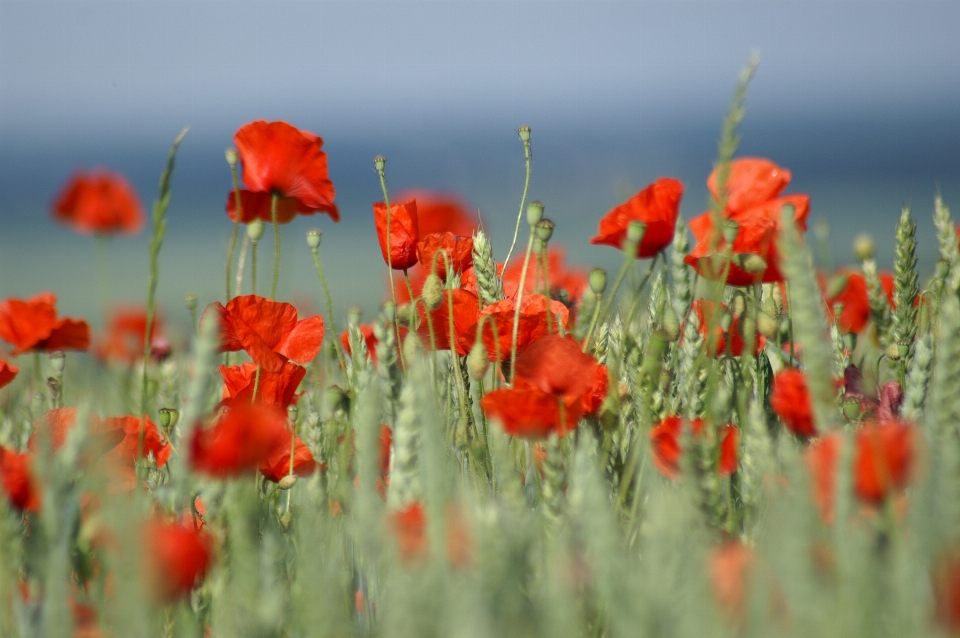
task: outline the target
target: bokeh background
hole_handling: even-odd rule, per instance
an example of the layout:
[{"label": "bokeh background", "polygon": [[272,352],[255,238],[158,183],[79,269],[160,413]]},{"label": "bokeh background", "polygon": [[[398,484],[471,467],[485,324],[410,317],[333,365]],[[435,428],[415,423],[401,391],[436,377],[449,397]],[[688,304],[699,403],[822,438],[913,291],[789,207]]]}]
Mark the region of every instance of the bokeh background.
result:
[{"label": "bokeh background", "polygon": [[[811,194],[812,219],[829,219],[835,261],[849,260],[851,238],[863,230],[875,234],[882,268],[892,262],[893,233],[902,203],[910,203],[919,222],[921,268],[931,270],[937,250],[930,215],[936,190],[960,212],[960,2],[891,2],[530,2],[522,1],[286,2],[202,1],[56,2],[3,0],[0,4],[0,298],[51,290],[59,296],[61,314],[101,319],[103,303],[143,300],[147,273],[147,234],[109,242],[110,295],[98,290],[94,240],[52,222],[48,206],[62,183],[76,167],[106,166],[128,175],[149,207],[170,142],[182,126],[190,126],[175,173],[168,234],[161,257],[160,304],[167,321],[187,322],[182,294],[195,291],[203,304],[222,297],[226,247],[231,228],[222,207],[232,182],[223,155],[236,128],[249,121],[283,119],[323,137],[343,219],[338,225],[323,216],[301,218],[285,228],[280,297],[322,304],[304,232],[317,225],[325,232],[321,249],[341,321],[347,307],[359,302],[370,317],[384,290],[385,277],[373,227],[371,203],[382,199],[371,158],[385,154],[390,188],[429,187],[458,193],[481,216],[501,260],[508,247],[523,184],[523,157],[516,127],[532,126],[534,162],[531,191],[558,224],[555,236],[575,262],[617,268],[619,251],[587,244],[602,214],[660,175],[675,176],[687,185],[681,213],[689,220],[708,206],[705,182],[738,72],[755,49],[762,61],[749,93],[741,154],[767,156],[794,172],[790,191]],[[261,282],[270,278],[273,241],[261,253]]]}]

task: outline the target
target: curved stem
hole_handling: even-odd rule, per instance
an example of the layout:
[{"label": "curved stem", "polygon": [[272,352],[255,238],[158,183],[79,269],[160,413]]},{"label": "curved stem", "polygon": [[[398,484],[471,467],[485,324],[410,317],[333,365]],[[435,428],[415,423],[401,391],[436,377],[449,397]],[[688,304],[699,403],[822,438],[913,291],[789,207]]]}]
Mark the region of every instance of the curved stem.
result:
[{"label": "curved stem", "polygon": [[[531,254],[534,240],[534,228],[531,227],[526,251],[521,272],[520,281],[515,308],[511,344],[510,382],[512,386],[515,374],[515,364],[517,352],[517,343],[519,328],[519,320],[521,312],[521,306],[529,264]],[[547,304],[547,312],[549,315],[549,301]]]},{"label": "curved stem", "polygon": [[271,197],[271,217],[274,230],[275,244],[275,256],[274,271],[270,299],[275,299],[280,267],[280,254],[281,249],[280,238],[280,233],[277,208],[279,197],[277,193],[273,193]]},{"label": "curved stem", "polygon": [[234,188],[235,210],[235,216],[234,225],[228,249],[228,254],[226,264],[226,303],[231,299],[232,262],[240,223],[242,215],[240,189],[236,163],[232,163],[231,168],[232,177]]},{"label": "curved stem", "polygon": [[378,169],[378,174],[384,198],[387,214],[386,237],[386,248],[388,271],[388,279],[390,284],[392,301],[396,304],[396,292],[393,277],[392,257],[391,232],[392,211],[385,179],[385,174],[382,169]]},{"label": "curved stem", "polygon": [[251,254],[251,293],[256,296],[257,290],[257,251],[258,241],[252,241]]},{"label": "curved stem", "polygon": [[[634,261],[635,250],[624,250],[624,261],[619,272],[598,316],[598,322],[604,320],[609,311],[618,290],[622,282]],[[585,339],[584,344],[584,352],[589,347],[593,334],[593,329],[597,323],[591,322],[591,329]]]},{"label": "curved stem", "polygon": [[504,261],[504,272],[506,272],[506,267],[509,262],[516,245],[519,233],[519,229],[525,206],[525,202],[528,192],[531,170],[531,150],[529,140],[523,141],[525,160],[525,179],[523,191],[514,234],[510,249]]},{"label": "curved stem", "polygon": [[346,365],[345,356],[342,350],[335,324],[334,313],[332,307],[332,300],[329,288],[318,254],[318,249],[313,247],[312,251],[314,264],[324,292],[327,309],[328,320],[332,334],[334,335],[333,341],[341,370],[346,370]]}]

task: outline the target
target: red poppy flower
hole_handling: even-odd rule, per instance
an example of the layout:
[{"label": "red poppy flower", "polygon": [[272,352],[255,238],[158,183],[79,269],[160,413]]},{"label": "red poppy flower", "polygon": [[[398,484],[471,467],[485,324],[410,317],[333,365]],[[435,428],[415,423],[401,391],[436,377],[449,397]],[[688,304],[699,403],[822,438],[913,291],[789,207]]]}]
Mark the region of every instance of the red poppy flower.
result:
[{"label": "red poppy flower", "polygon": [[[49,445],[53,451],[59,450],[65,442],[68,434],[75,424],[77,415],[76,408],[68,407],[50,410],[33,421],[33,432],[28,441],[28,448],[33,452],[37,451],[40,437],[48,437]],[[92,444],[92,453],[97,456],[108,452],[117,446],[125,438],[126,434],[120,422],[111,420],[102,420],[94,414],[89,414],[88,419],[88,438]]]},{"label": "red poppy flower", "polygon": [[955,548],[940,557],[933,573],[932,582],[937,620],[949,631],[956,633],[960,632],[960,551]]},{"label": "red poppy flower", "polygon": [[[578,301],[587,285],[588,272],[584,269],[568,266],[565,262],[565,254],[562,247],[555,245],[548,248],[547,257],[547,276],[551,299],[565,299],[568,304],[573,305]],[[522,271],[522,260],[515,260],[504,269],[498,263],[498,274],[502,275],[503,292],[506,298],[515,298],[519,290]],[[543,293],[542,281],[544,276],[539,260],[533,256],[528,266],[527,276],[524,282],[525,293]],[[476,288],[475,274],[470,270],[469,284]],[[460,281],[465,288],[468,284],[467,277]]]},{"label": "red poppy flower", "polygon": [[818,509],[823,520],[828,523],[832,523],[834,511],[833,505],[834,501],[836,470],[840,457],[840,450],[843,440],[841,435],[837,432],[832,432],[812,441],[805,453],[805,461],[811,475],[814,502]]},{"label": "red poppy flower", "polygon": [[[491,361],[508,361],[511,355],[513,325],[516,305],[514,299],[504,299],[483,308],[479,315],[489,317],[484,323],[483,334],[483,341]],[[517,339],[517,352],[521,352],[534,340],[547,334],[547,299],[542,295],[525,295],[522,300]],[[569,323],[569,311],[560,301],[550,300],[549,305],[552,325],[556,328],[557,321],[566,328]]]},{"label": "red poppy flower", "polygon": [[554,334],[541,337],[531,342],[516,359],[515,379],[521,379],[544,392],[569,398],[580,398],[591,390],[596,380],[596,372],[599,365],[593,357],[583,352],[576,340],[569,336],[563,337]]},{"label": "red poppy flower", "polygon": [[198,530],[192,525],[159,521],[153,521],[147,525],[145,536],[146,561],[152,593],[159,601],[169,603],[190,592],[205,575],[213,562],[214,541],[212,536],[206,532]]},{"label": "red poppy flower", "polygon": [[[721,304],[721,313],[713,313],[714,302],[706,299],[696,299],[691,306],[699,321],[699,332],[705,343],[709,343],[708,324],[714,322],[713,350],[709,353],[715,358],[720,355],[741,356],[744,350],[745,344],[739,316],[731,316],[729,325],[725,331],[720,324],[721,316],[727,312],[727,305]],[[753,354],[758,354],[764,346],[765,340],[760,334],[755,332]]]},{"label": "red poppy flower", "polygon": [[27,511],[38,511],[41,503],[41,493],[30,471],[31,455],[18,453],[13,450],[0,446],[0,482],[11,503],[20,510]]},{"label": "red poppy flower", "polygon": [[462,289],[444,290],[444,296],[437,308],[430,312],[430,319],[428,323],[424,304],[418,304],[417,310],[421,320],[417,332],[426,348],[431,348],[430,324],[433,326],[433,339],[436,350],[450,350],[450,306],[452,302],[453,314],[455,350],[461,356],[467,356],[475,341],[478,318],[478,301],[475,295]]},{"label": "red poppy flower", "polygon": [[453,195],[423,190],[413,190],[398,193],[396,201],[407,201],[413,199],[417,200],[418,224],[421,235],[424,236],[435,233],[452,233],[459,236],[471,236],[479,226],[479,222],[475,215],[469,212],[469,207]]},{"label": "red poppy flower", "polygon": [[595,367],[594,380],[589,391],[581,398],[581,409],[585,416],[597,416],[607,396],[609,387],[609,374],[608,369],[605,365],[599,364]]},{"label": "red poppy flower", "polygon": [[260,369],[259,382],[257,380],[257,363],[247,362],[237,366],[219,366],[219,370],[224,381],[223,399],[236,399],[237,401],[252,402],[254,387],[256,387],[256,402],[286,409],[290,405],[296,402],[298,396],[296,392],[306,373],[306,369],[298,365],[285,361],[277,372]]},{"label": "red poppy flower", "polygon": [[[435,272],[442,280],[446,281],[447,267],[447,261],[453,273],[461,273],[473,265],[473,239],[469,237],[456,236],[451,232],[423,235],[417,246],[418,261],[429,274],[436,258]],[[446,255],[446,259],[442,256],[437,254],[443,251]]]},{"label": "red poppy flower", "polygon": [[380,445],[379,458],[380,472],[381,476],[387,476],[389,472],[392,446],[392,430],[388,425],[382,424],[380,432]]},{"label": "red poppy flower", "polygon": [[88,350],[90,342],[90,330],[86,321],[67,318],[56,319],[56,297],[51,293],[41,293],[27,300],[9,298],[0,304],[0,337],[15,347],[14,355],[27,351]]},{"label": "red poppy flower", "polygon": [[637,258],[649,258],[658,254],[672,242],[681,199],[683,194],[683,184],[677,180],[670,178],[659,178],[627,201],[611,210],[599,223],[598,235],[590,240],[592,244],[609,245],[619,249],[623,248],[628,226],[633,221],[643,222],[646,228],[636,252]]},{"label": "red poppy flower", "polygon": [[[147,319],[145,308],[133,306],[115,309],[111,314],[104,337],[95,347],[97,357],[103,360],[116,360],[131,364],[142,357],[143,353]],[[151,343],[158,336],[163,333],[163,324],[159,317],[155,316],[151,328]]]},{"label": "red poppy flower", "polygon": [[[412,563],[423,561],[427,556],[428,543],[427,516],[423,504],[415,501],[389,515],[389,525],[397,542],[400,558],[403,562]],[[461,509],[454,504],[449,504],[445,510],[446,555],[452,566],[460,568],[467,566],[472,562],[472,550],[473,542]]]},{"label": "red poppy flower", "polygon": [[581,414],[581,396],[567,398],[546,392],[523,380],[518,378],[512,388],[499,389],[486,394],[481,401],[481,407],[489,418],[498,420],[508,435],[530,439],[543,439],[553,432],[562,437],[576,428]]},{"label": "red poppy flower", "polygon": [[908,424],[896,421],[889,421],[884,423],[868,422],[856,433],[854,463],[854,488],[857,495],[867,503],[880,504],[892,491],[904,489],[909,481],[913,460],[913,429]]},{"label": "red poppy flower", "polygon": [[[156,461],[157,467],[164,467],[172,452],[172,448],[164,435],[149,418],[142,419],[134,416],[122,416],[103,419],[99,429],[106,432],[121,430],[125,435],[116,447],[111,450],[110,455],[128,466],[133,467],[138,457],[138,450],[142,450],[141,459],[151,453]],[[143,430],[143,444],[140,448],[141,426]]]},{"label": "red poppy flower", "polygon": [[[284,442],[274,447],[259,464],[259,471],[270,481],[277,483],[290,473],[291,436],[289,434]],[[295,437],[294,453],[293,474],[301,477],[311,475],[317,468],[317,464],[310,450],[300,438]]]},{"label": "red poppy flower", "polygon": [[[809,211],[809,195],[779,196],[791,179],[790,172],[765,159],[741,158],[731,162],[726,188],[726,207],[723,218],[736,222],[738,229],[731,250],[734,257],[729,264],[719,264],[719,270],[727,269],[727,285],[746,286],[757,284],[783,281],[776,244],[781,229],[783,205],[794,205],[794,221],[804,232]],[[690,226],[697,244],[684,260],[703,276],[715,279],[722,273],[711,271],[718,266],[712,263],[711,243],[715,243],[716,251],[721,254],[726,251],[726,241],[714,229],[712,212],[707,212],[691,220]],[[738,257],[755,254],[763,260],[762,269],[752,273],[745,270]],[[708,186],[714,198],[720,198],[717,184],[719,169],[715,169],[708,180]]]},{"label": "red poppy flower", "polygon": [[[272,223],[272,195],[268,192],[257,192],[241,189],[240,194],[241,214],[240,223],[248,224],[258,218],[266,223]],[[298,215],[312,215],[319,211],[310,208],[294,197],[279,197],[277,204],[277,221],[281,224],[289,223]],[[225,207],[228,217],[232,221],[236,221],[236,193],[232,190],[227,196]]]},{"label": "red poppy flower", "polygon": [[401,204],[391,203],[389,230],[390,253],[388,262],[387,241],[387,226],[388,218],[386,205],[382,202],[373,203],[374,218],[379,242],[384,262],[389,264],[393,270],[406,270],[418,263],[417,248],[420,238],[416,200],[409,200]]},{"label": "red poppy flower", "polygon": [[714,548],[709,557],[709,577],[715,595],[722,608],[734,619],[740,620],[745,613],[746,595],[746,587],[748,572],[755,559],[753,549],[739,542],[728,542]]},{"label": "red poppy flower", "polygon": [[324,334],[324,325],[322,317],[318,315],[298,321],[297,309],[291,304],[273,301],[253,294],[232,298],[225,307],[217,301],[213,306],[221,318],[221,342],[220,351],[234,351],[245,350],[257,364],[267,371],[278,372],[282,369],[285,358],[303,364],[310,362],[319,352]]},{"label": "red poppy flower", "polygon": [[322,151],[323,139],[317,136],[299,129],[285,122],[266,122],[261,120],[246,124],[237,131],[233,138],[242,166],[242,176],[244,184],[249,191],[271,195],[276,193],[283,197],[297,199],[307,210],[325,212],[335,221],[339,220],[338,208],[334,203],[335,189],[328,175],[326,154]]},{"label": "red poppy flower", "polygon": [[[870,309],[868,293],[865,279],[861,272],[840,270],[831,283],[825,285],[824,293],[827,310],[827,314],[830,319],[834,319],[834,305],[840,302],[843,306],[838,322],[840,329],[843,333],[853,333],[860,334],[866,327],[870,318]],[[892,273],[882,271],[879,275],[881,285],[886,295],[888,303],[893,309],[893,297],[894,279]],[[832,292],[830,288],[837,283],[844,283],[843,287],[830,297],[826,296]]]},{"label": "red poppy flower", "polygon": [[86,234],[94,233],[105,234],[123,233],[132,234],[139,232],[143,226],[145,219],[143,208],[135,191],[131,185],[122,175],[101,169],[96,169],[92,171],[76,173],[68,181],[52,204],[52,211],[55,218],[73,227],[76,231]]},{"label": "red poppy flower", "polygon": [[811,404],[811,398],[804,373],[794,368],[786,368],[774,375],[773,388],[770,398],[770,405],[783,421],[787,428],[796,435],[802,437],[812,437],[818,433],[814,423]]},{"label": "red poppy flower", "polygon": [[[679,416],[668,416],[650,430],[650,435],[654,464],[665,477],[676,480],[680,474],[680,460],[682,453],[680,442],[682,433],[683,421]],[[718,429],[719,448],[718,471],[720,476],[728,476],[736,471],[738,464],[739,431],[733,425],[724,425]],[[693,419],[689,424],[694,437],[699,438],[702,434],[704,423],[703,419]]]},{"label": "red poppy flower", "polygon": [[228,406],[226,413],[209,429],[197,428],[190,443],[191,450],[190,459],[193,468],[214,477],[228,477],[240,475],[257,467],[275,448],[285,442],[289,445],[289,432],[286,426],[287,418],[285,411],[275,406],[232,401]]},{"label": "red poppy flower", "polygon": [[1,388],[11,383],[18,373],[18,367],[1,360],[0,361],[0,388]]}]

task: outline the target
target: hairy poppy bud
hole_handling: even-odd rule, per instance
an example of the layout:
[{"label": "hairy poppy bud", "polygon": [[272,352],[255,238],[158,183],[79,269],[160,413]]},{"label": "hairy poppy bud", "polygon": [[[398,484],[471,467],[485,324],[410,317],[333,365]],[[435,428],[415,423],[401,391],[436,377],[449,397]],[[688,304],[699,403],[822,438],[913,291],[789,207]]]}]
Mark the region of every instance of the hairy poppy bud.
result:
[{"label": "hairy poppy bud", "polygon": [[308,245],[314,252],[319,248],[321,241],[322,233],[321,229],[311,229],[306,232],[306,237]]},{"label": "hairy poppy bud", "polygon": [[744,294],[736,293],[733,298],[730,305],[734,317],[740,317],[744,312],[746,308],[746,301],[743,295]]},{"label": "hairy poppy bud", "polygon": [[852,248],[855,257],[861,262],[868,260],[873,258],[875,253],[875,246],[874,241],[871,235],[864,233],[857,235],[854,239]]},{"label": "hairy poppy bud", "polygon": [[382,313],[387,323],[393,323],[396,319],[396,312],[397,308],[395,303],[391,300],[383,302],[382,309]]},{"label": "hairy poppy bud", "polygon": [[400,325],[412,329],[416,329],[418,316],[415,307],[410,304],[404,304],[396,309],[396,319]]},{"label": "hairy poppy bud", "polygon": [[639,245],[643,238],[647,226],[642,222],[634,220],[628,224],[626,234],[626,243],[636,246]]},{"label": "hairy poppy bud", "polygon": [[383,156],[379,155],[374,158],[374,164],[375,168],[378,172],[382,172],[385,168],[386,158]]},{"label": "hairy poppy bud", "polygon": [[353,306],[349,308],[347,315],[348,326],[355,329],[359,326],[362,318],[362,309],[358,306]]},{"label": "hairy poppy bud", "polygon": [[537,223],[535,229],[537,238],[545,244],[549,242],[556,224],[551,219],[544,218]]},{"label": "hairy poppy bud", "polygon": [[470,351],[467,358],[467,369],[470,377],[478,381],[484,377],[489,367],[489,358],[487,350],[482,340],[478,339],[473,346]]},{"label": "hairy poppy bud", "polygon": [[760,311],[757,316],[756,329],[761,335],[769,339],[775,339],[778,332],[778,324],[777,320],[765,311]]},{"label": "hairy poppy bud", "polygon": [[666,305],[664,309],[661,321],[661,327],[666,338],[670,341],[674,341],[680,336],[680,324],[676,313],[670,305]]},{"label": "hairy poppy bud", "polygon": [[288,422],[292,423],[296,422],[298,416],[299,410],[296,404],[291,404],[287,409],[288,418]]},{"label": "hairy poppy bud", "polygon": [[279,489],[283,490],[287,490],[291,488],[296,484],[297,480],[297,476],[291,474],[283,477],[278,483]]},{"label": "hairy poppy bud", "polygon": [[543,204],[539,200],[528,203],[526,214],[528,223],[531,227],[535,227],[539,223],[543,216],[544,208]]},{"label": "hairy poppy bud", "polygon": [[726,243],[732,245],[736,238],[739,231],[739,224],[733,220],[726,220],[722,223],[721,230],[722,236]]},{"label": "hairy poppy bud", "polygon": [[168,433],[175,427],[179,419],[179,411],[171,408],[159,408],[159,418],[160,424],[163,430]]},{"label": "hairy poppy bud", "polygon": [[231,168],[236,167],[238,160],[238,155],[237,151],[233,148],[227,148],[225,151],[225,157],[228,164]]},{"label": "hairy poppy bud", "polygon": [[265,226],[263,221],[259,219],[254,219],[247,225],[247,236],[254,242],[258,242],[262,237],[265,230]]},{"label": "hairy poppy bud", "polygon": [[885,354],[887,358],[893,361],[898,361],[901,357],[899,344],[895,342],[889,344],[885,350]]},{"label": "hairy poppy bud", "polygon": [[434,273],[430,273],[426,278],[423,285],[421,295],[428,310],[434,310],[439,306],[443,299],[443,284],[439,277]]},{"label": "hairy poppy bud", "polygon": [[589,288],[595,295],[599,295],[603,293],[605,289],[607,281],[607,272],[601,268],[595,268],[589,272]]},{"label": "hairy poppy bud", "polygon": [[526,143],[530,141],[531,129],[528,125],[524,125],[518,128],[518,133],[520,138],[522,142]]},{"label": "hairy poppy bud", "polygon": [[748,254],[741,255],[740,260],[741,268],[749,274],[757,275],[766,271],[768,265],[766,260],[759,255],[750,253]]},{"label": "hairy poppy bud", "polygon": [[415,332],[410,332],[403,341],[402,348],[403,357],[408,363],[421,357],[423,353],[423,350],[420,338]]},{"label": "hairy poppy bud", "polygon": [[861,404],[859,400],[854,398],[844,400],[842,407],[842,411],[845,418],[849,421],[854,421],[858,420],[861,414]]}]

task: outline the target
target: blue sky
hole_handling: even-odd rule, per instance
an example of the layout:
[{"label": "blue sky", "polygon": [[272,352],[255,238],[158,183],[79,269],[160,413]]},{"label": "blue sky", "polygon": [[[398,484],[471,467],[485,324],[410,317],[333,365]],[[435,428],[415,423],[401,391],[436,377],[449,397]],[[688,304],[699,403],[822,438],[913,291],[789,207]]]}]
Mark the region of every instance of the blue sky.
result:
[{"label": "blue sky", "polygon": [[[128,173],[147,203],[153,198],[168,143],[183,125],[191,126],[177,172],[167,253],[171,276],[160,287],[171,305],[183,292],[182,272],[209,274],[189,282],[209,297],[217,294],[226,233],[221,202],[230,183],[222,154],[237,126],[254,119],[284,119],[324,137],[345,220],[336,228],[323,219],[325,249],[347,274],[360,272],[377,257],[369,204],[380,197],[369,161],[385,153],[392,187],[426,185],[458,191],[478,209],[493,229],[495,242],[509,231],[522,183],[522,158],[514,129],[525,122],[534,128],[534,193],[559,223],[557,236],[581,262],[614,265],[616,252],[585,244],[599,215],[662,173],[677,176],[687,184],[683,214],[690,218],[705,207],[705,180],[737,73],[752,50],[760,50],[761,65],[750,91],[742,152],[769,157],[794,170],[793,192],[810,192],[814,217],[827,217],[835,226],[835,249],[845,257],[851,234],[865,226],[889,243],[901,203],[910,199],[921,222],[921,236],[930,239],[930,200],[936,187],[960,209],[960,2],[824,2],[576,2],[484,1],[324,2],[166,1],[58,2],[1,0],[0,5],[0,219],[6,227],[0,242],[0,296],[53,287],[68,302],[83,307],[83,286],[93,273],[90,242],[50,222],[46,208],[60,184],[75,166],[106,165]],[[115,292],[120,298],[141,296],[143,237],[114,242]],[[290,292],[309,274],[309,260],[291,257]],[[292,246],[316,220],[300,220],[288,230]],[[340,292],[349,297],[364,283],[345,274]],[[923,244],[922,264],[931,264],[933,245]],[[65,273],[60,262],[68,258],[79,264]],[[881,259],[892,253],[892,246],[881,245]]]}]

